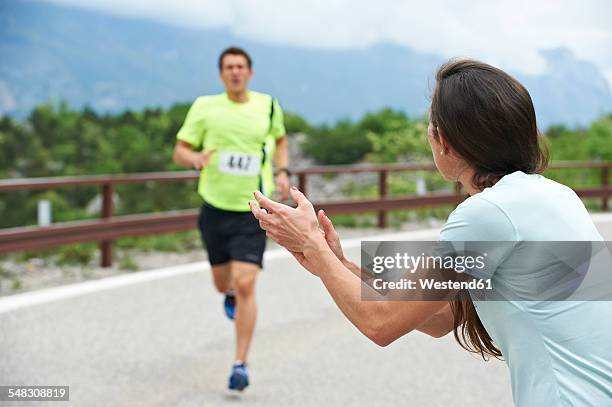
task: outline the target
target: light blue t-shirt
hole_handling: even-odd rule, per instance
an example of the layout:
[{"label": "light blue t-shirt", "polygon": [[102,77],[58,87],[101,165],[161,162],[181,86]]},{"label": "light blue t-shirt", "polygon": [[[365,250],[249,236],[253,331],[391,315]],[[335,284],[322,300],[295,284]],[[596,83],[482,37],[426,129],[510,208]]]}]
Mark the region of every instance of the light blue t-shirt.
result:
[{"label": "light blue t-shirt", "polygon": [[[598,301],[509,301],[474,301],[477,312],[485,328],[500,350],[510,370],[514,403],[519,407],[558,406],[612,406],[612,302]],[[603,241],[582,202],[570,188],[541,176],[518,171],[505,176],[492,187],[468,198],[451,213],[440,234],[440,241]],[[507,253],[498,254],[502,261],[494,271],[495,277],[515,285],[515,289],[529,288],[519,286],[529,280],[526,275],[516,278],[516,269],[507,265],[522,255],[508,245]],[[535,259],[526,272],[536,274],[549,265],[541,264]]]}]

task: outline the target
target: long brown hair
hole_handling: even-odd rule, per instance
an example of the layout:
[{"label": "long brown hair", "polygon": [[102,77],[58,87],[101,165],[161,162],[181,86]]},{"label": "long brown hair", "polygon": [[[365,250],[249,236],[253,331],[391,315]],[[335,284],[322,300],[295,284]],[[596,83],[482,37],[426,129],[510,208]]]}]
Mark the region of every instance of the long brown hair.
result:
[{"label": "long brown hair", "polygon": [[[430,118],[432,125],[443,130],[448,143],[457,154],[474,170],[473,185],[480,190],[494,185],[501,177],[516,171],[522,171],[529,174],[543,172],[549,161],[548,147],[537,129],[535,110],[529,93],[518,81],[503,71],[490,65],[474,60],[452,60],[438,68],[436,75],[436,86],[432,95]],[[489,356],[501,359],[502,355],[480,320],[468,292],[461,290],[451,302],[455,325],[454,334],[456,340],[466,350],[479,354],[485,359]]]},{"label": "long brown hair", "polygon": [[453,333],[456,340],[461,347],[470,352],[480,354],[485,361],[490,356],[501,359],[503,355],[497,347],[479,318],[469,294],[466,290],[460,290],[450,305],[453,316],[454,329]]},{"label": "long brown hair", "polygon": [[473,185],[481,189],[492,186],[503,176],[516,171],[522,171],[526,173],[542,173],[548,164],[549,155],[547,146],[537,127],[535,111],[529,92],[518,81],[503,71],[490,65],[474,60],[452,60],[438,68],[436,75],[436,83],[431,102],[431,121],[434,126],[442,129],[448,142],[457,154],[463,158],[475,171]]}]

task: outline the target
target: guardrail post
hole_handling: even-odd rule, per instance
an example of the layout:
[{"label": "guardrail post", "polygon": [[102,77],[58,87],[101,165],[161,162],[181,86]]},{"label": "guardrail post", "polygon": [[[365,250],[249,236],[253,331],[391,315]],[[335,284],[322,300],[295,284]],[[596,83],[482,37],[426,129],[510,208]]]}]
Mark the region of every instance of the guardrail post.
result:
[{"label": "guardrail post", "polygon": [[[602,179],[601,177],[602,184],[602,188],[606,191],[609,184],[609,172],[610,166],[606,166],[602,167]],[[607,212],[608,208],[608,195],[604,195],[602,199],[602,210]]]},{"label": "guardrail post", "polygon": [[462,200],[462,184],[459,182],[455,182],[454,187],[454,191],[456,196],[457,194],[457,206]]},{"label": "guardrail post", "polygon": [[[386,198],[388,190],[387,175],[387,171],[381,170],[379,173],[379,198]],[[383,210],[378,212],[378,228],[385,228],[387,224],[387,215],[385,210]]]},{"label": "guardrail post", "polygon": [[[103,184],[102,193],[102,205],[101,218],[106,219],[111,218],[113,214],[113,189],[111,183],[106,183],[108,184]],[[112,240],[106,240],[100,242],[101,258],[101,267],[111,267],[112,263]]]},{"label": "guardrail post", "polygon": [[298,176],[298,187],[299,191],[303,193],[306,197],[307,195],[307,177],[306,173],[299,173]]}]

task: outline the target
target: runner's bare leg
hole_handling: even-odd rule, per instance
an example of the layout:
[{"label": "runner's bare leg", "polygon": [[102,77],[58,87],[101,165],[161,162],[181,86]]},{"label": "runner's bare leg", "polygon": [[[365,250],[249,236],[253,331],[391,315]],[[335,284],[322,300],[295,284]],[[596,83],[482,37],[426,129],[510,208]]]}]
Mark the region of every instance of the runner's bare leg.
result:
[{"label": "runner's bare leg", "polygon": [[259,270],[259,266],[252,263],[237,261],[231,261],[232,285],[236,294],[236,314],[235,318],[236,340],[236,352],[235,359],[247,363],[247,357],[255,326],[257,312],[255,298],[255,287],[256,277]]}]

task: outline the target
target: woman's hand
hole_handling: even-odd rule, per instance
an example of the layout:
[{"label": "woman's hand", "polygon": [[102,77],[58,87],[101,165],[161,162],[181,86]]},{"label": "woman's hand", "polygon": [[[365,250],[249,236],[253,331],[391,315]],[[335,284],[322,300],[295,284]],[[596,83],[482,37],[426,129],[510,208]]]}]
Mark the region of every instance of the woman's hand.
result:
[{"label": "woman's hand", "polygon": [[293,253],[303,253],[309,250],[319,250],[323,245],[327,247],[325,240],[318,228],[317,218],[312,203],[307,200],[305,196],[294,187],[290,188],[290,194],[298,205],[296,209],[271,200],[258,191],[254,193],[257,200],[248,202],[254,215],[259,221],[261,228],[266,231],[266,235],[277,243]]},{"label": "woman's hand", "polygon": [[322,232],[329,247],[336,256],[340,261],[344,262],[345,260],[344,254],[342,249],[339,237],[331,221],[327,216],[323,210],[319,210],[318,215],[319,224],[323,227]]}]

